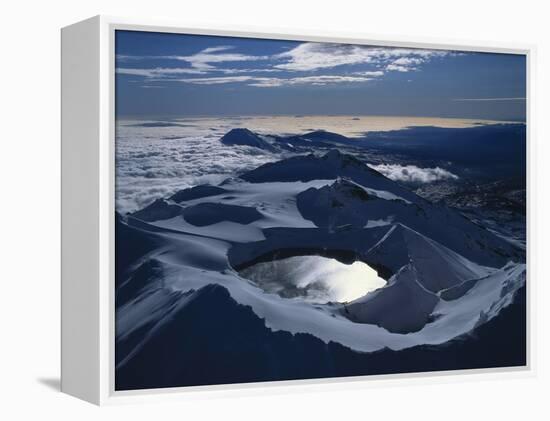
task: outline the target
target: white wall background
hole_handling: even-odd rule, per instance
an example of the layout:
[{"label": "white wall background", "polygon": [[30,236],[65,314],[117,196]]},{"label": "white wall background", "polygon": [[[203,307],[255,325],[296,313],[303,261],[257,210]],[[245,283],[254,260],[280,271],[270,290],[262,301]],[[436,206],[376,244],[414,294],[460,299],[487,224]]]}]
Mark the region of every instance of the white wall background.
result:
[{"label": "white wall background", "polygon": [[[544,240],[550,233],[544,220],[549,213],[546,162],[548,150],[550,47],[549,14],[544,1],[495,1],[463,0],[453,2],[396,0],[375,2],[344,0],[330,2],[290,0],[256,1],[239,0],[213,1],[153,0],[37,1],[20,0],[2,3],[0,84],[1,85],[0,177],[1,183],[0,230],[1,267],[0,282],[1,343],[0,348],[0,418],[5,420],[52,418],[72,420],[104,419],[161,420],[169,417],[176,419],[311,419],[431,419],[460,420],[469,419],[526,420],[549,419],[548,398],[550,389],[548,355],[549,307],[544,297],[548,297],[550,280],[543,268],[548,258]],[[537,187],[531,191],[537,209],[533,232],[531,275],[537,283],[535,300],[537,325],[534,329],[537,375],[519,379],[462,377],[459,381],[448,379],[437,382],[406,381],[404,386],[387,385],[320,388],[305,393],[275,394],[273,390],[250,397],[178,403],[116,407],[100,409],[57,392],[59,371],[59,229],[60,172],[59,111],[60,27],[100,13],[112,15],[180,19],[187,24],[227,23],[273,27],[323,30],[361,32],[366,34],[460,39],[537,44],[533,123],[536,168],[532,178]]]}]

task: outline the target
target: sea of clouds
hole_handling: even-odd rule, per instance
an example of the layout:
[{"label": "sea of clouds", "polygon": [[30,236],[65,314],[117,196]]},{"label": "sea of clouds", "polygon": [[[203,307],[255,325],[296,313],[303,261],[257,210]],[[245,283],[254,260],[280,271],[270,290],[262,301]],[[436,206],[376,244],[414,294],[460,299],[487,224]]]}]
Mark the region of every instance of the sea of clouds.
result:
[{"label": "sea of clouds", "polygon": [[[193,118],[160,121],[152,120],[118,120],[116,127],[116,210],[123,214],[141,209],[159,198],[166,197],[181,189],[207,183],[218,184],[228,177],[253,169],[265,163],[282,159],[283,155],[245,146],[225,146],[218,140],[232,128],[246,127],[263,134],[297,134],[321,128],[327,130],[351,135],[361,121],[348,117],[321,118],[317,117],[298,118],[288,117],[255,117]],[[393,180],[412,183],[429,183],[440,180],[453,180],[459,177],[443,168],[421,168],[414,165],[380,164],[371,167]],[[383,123],[386,129],[395,129],[401,123],[398,119],[390,121],[360,117],[366,127],[379,127]]]},{"label": "sea of clouds", "polygon": [[116,210],[123,214],[141,209],[156,199],[170,195],[181,189],[207,183],[218,183],[238,172],[253,169],[265,163],[278,159],[278,157],[253,147],[241,146],[225,146],[219,142],[219,138],[233,127],[239,127],[238,121],[220,120],[218,125],[212,127],[212,122],[205,124],[199,120],[182,123],[121,121],[117,122],[116,141]]}]

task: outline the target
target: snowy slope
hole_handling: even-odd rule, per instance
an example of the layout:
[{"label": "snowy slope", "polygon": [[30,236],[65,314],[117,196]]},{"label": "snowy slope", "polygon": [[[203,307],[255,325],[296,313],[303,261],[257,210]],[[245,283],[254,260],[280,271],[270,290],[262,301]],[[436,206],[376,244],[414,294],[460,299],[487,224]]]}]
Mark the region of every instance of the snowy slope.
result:
[{"label": "snowy slope", "polygon": [[368,250],[364,258],[373,265],[378,265],[388,268],[393,272],[408,264],[413,266],[416,271],[416,276],[421,283],[423,287],[433,292],[437,292],[454,286],[468,280],[481,278],[493,272],[492,268],[481,266],[468,260],[442,245],[420,234],[401,224],[394,224],[388,231],[382,240]]},{"label": "snowy slope", "polygon": [[[333,150],[320,158],[312,155],[294,157],[281,161],[267,164],[240,176],[244,180],[254,183],[281,181],[287,182],[340,179],[330,187],[302,193],[298,198],[298,204],[302,214],[306,219],[316,220],[323,226],[341,226],[347,224],[357,225],[363,222],[387,220],[391,218],[392,222],[399,222],[439,242],[452,250],[477,263],[495,267],[504,265],[509,259],[521,260],[523,253],[514,246],[464,217],[460,213],[440,205],[435,205],[419,197],[409,190],[390,180],[355,158]],[[362,197],[353,187],[352,183],[364,189],[367,194]]]},{"label": "snowy slope", "polygon": [[356,158],[350,155],[343,154],[337,149],[333,149],[324,155],[319,157],[312,154],[292,157],[281,161],[265,164],[240,176],[240,178],[252,183],[273,182],[293,182],[300,181],[305,182],[313,180],[334,180],[339,177],[346,178],[373,189],[390,192],[403,199],[413,202],[423,200],[407,189],[400,186],[369,167]]},{"label": "snowy slope", "polygon": [[413,264],[404,266],[389,280],[388,285],[349,304],[344,306],[343,314],[351,320],[358,323],[373,324],[383,327],[391,332],[402,333],[414,332],[423,328],[429,320],[429,318],[439,299],[435,294],[425,289],[420,282],[417,271]]},{"label": "snowy slope", "polygon": [[[194,292],[213,284],[222,286],[235,302],[249,307],[272,331],[310,334],[326,343],[335,342],[358,351],[371,352],[385,348],[399,350],[425,344],[441,344],[468,332],[499,314],[500,310],[513,302],[514,293],[525,283],[524,255],[521,250],[450,209],[434,205],[368,167],[357,159],[334,150],[323,156],[300,156],[265,165],[215,186],[200,186],[184,190],[117,221],[125,229],[145,238],[155,238],[155,248],[133,262],[117,285],[117,322],[117,360],[121,367],[144,352],[159,331],[172,323],[172,315],[192,300]],[[311,300],[308,291],[292,296],[282,296],[276,287],[264,288],[247,269],[263,262],[263,271],[282,267],[294,276],[293,285],[314,285],[315,294],[335,280],[306,278],[312,271],[292,272],[293,257],[322,256],[333,261],[333,267],[360,262],[375,268],[388,284],[350,302],[327,303]]]}]

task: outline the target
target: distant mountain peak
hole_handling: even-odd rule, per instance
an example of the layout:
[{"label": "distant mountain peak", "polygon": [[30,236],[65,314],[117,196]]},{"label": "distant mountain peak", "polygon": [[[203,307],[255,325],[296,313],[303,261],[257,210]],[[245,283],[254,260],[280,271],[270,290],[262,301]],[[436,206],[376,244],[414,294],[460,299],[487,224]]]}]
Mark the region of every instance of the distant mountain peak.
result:
[{"label": "distant mountain peak", "polygon": [[267,163],[251,171],[242,174],[240,178],[250,182],[285,181],[308,181],[318,179],[335,179],[339,177],[345,177],[361,184],[360,180],[366,177],[372,179],[369,184],[377,184],[381,183],[395,185],[397,184],[386,178],[380,173],[376,171],[357,158],[351,155],[343,153],[335,148],[320,156],[313,154],[295,156],[271,163]]},{"label": "distant mountain peak", "polygon": [[228,132],[220,139],[221,143],[229,146],[238,145],[250,146],[270,151],[275,151],[274,147],[262,137],[250,130],[246,128],[234,128]]},{"label": "distant mountain peak", "polygon": [[355,157],[351,155],[343,153],[338,149],[332,149],[322,156],[322,159],[330,162],[339,164],[340,167],[344,167],[349,165],[354,166],[361,167],[365,167],[365,169],[371,170],[370,167],[365,166],[367,165]]},{"label": "distant mountain peak", "polygon": [[333,142],[347,143],[351,140],[349,138],[340,134],[323,130],[314,130],[316,131],[309,132],[300,136],[307,139],[314,140]]}]

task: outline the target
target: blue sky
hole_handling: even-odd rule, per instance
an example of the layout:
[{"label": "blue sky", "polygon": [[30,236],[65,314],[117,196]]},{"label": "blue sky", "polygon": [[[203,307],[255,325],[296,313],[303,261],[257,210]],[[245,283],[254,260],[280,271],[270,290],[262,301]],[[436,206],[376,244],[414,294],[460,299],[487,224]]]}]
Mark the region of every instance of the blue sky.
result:
[{"label": "blue sky", "polygon": [[507,120],[525,120],[526,66],[525,57],[520,55],[478,53],[271,40],[129,31],[116,31],[116,95],[117,117],[141,116],[148,117],[250,115],[372,115],[450,117]]}]

